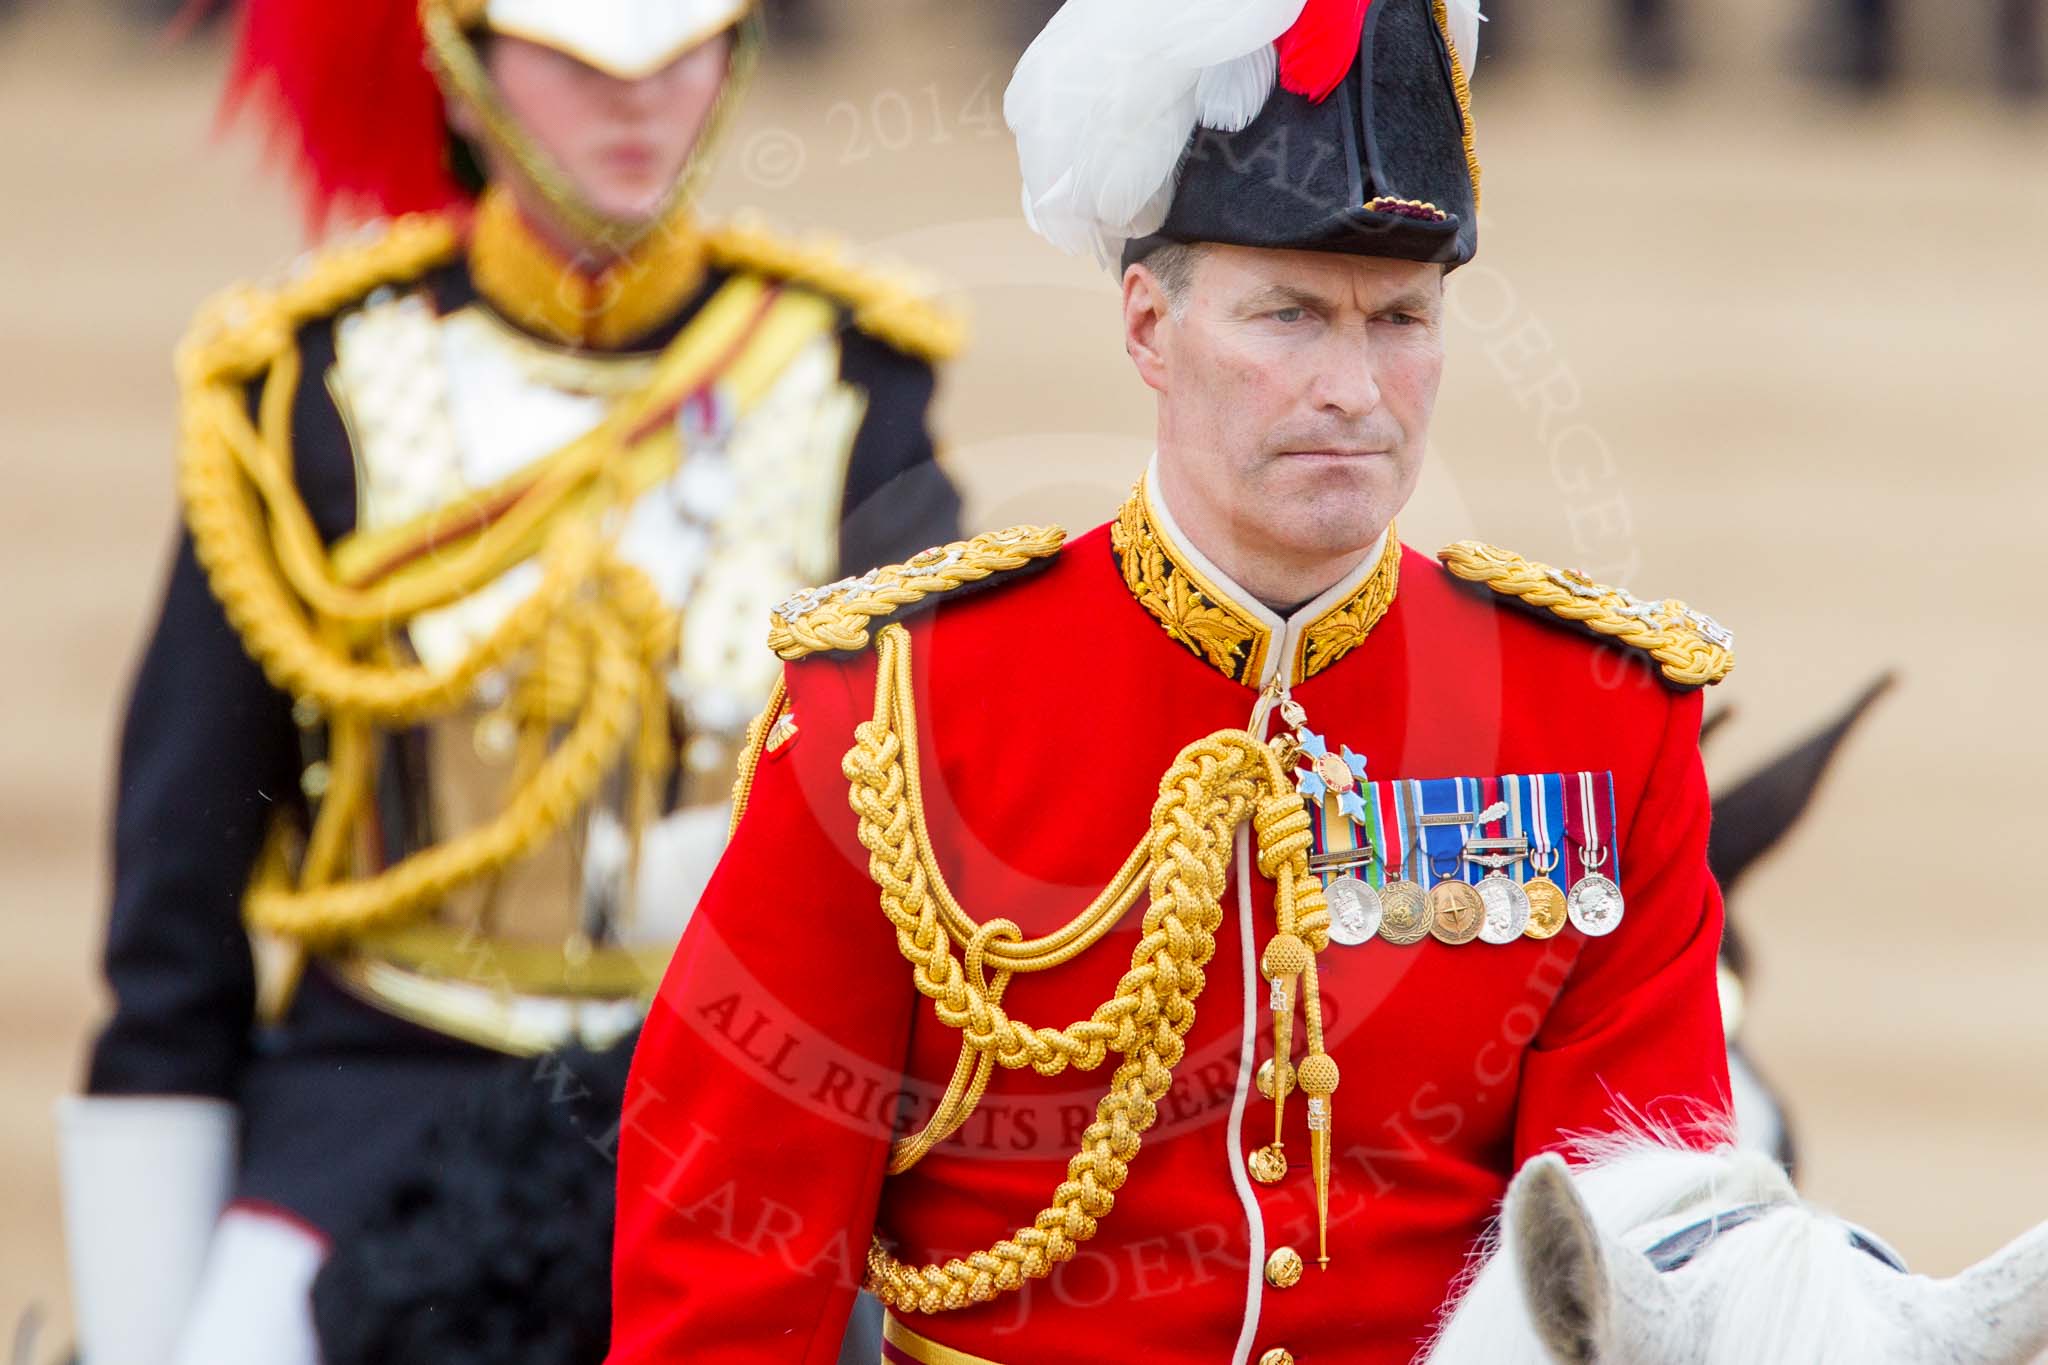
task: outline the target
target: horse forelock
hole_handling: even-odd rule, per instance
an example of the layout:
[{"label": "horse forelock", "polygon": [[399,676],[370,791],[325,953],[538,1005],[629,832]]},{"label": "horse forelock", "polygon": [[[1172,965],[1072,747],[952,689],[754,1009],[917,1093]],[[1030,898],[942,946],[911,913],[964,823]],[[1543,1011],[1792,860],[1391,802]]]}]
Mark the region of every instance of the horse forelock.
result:
[{"label": "horse forelock", "polygon": [[[1574,1185],[1598,1228],[1615,1241],[1640,1250],[1655,1238],[1650,1233],[1729,1205],[1761,1203],[1796,1205],[1797,1197],[1783,1171],[1767,1158],[1723,1144],[1704,1151],[1673,1130],[1636,1121],[1620,1132],[1579,1136],[1569,1147]],[[1435,1336],[1417,1360],[1433,1365],[1551,1365],[1533,1332],[1512,1254],[1503,1256],[1503,1231],[1496,1219],[1470,1257],[1448,1300]]]},{"label": "horse forelock", "polygon": [[1676,1274],[1696,1276],[1694,1291],[1705,1300],[1710,1324],[1701,1365],[1766,1365],[1770,1362],[1798,1362],[1802,1365],[1875,1365],[1901,1357],[1885,1350],[1888,1297],[1905,1284],[1902,1277],[1850,1243],[1845,1224],[1797,1202],[1729,1235],[1722,1246],[1710,1248],[1697,1262]]}]

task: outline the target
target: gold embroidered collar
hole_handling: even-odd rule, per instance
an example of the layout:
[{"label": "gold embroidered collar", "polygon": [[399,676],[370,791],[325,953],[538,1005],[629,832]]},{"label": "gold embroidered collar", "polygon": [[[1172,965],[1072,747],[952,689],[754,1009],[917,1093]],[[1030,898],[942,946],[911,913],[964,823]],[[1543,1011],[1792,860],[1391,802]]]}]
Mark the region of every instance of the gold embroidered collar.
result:
[{"label": "gold embroidered collar", "polygon": [[469,263],[476,287],[496,312],[529,332],[556,343],[614,350],[649,332],[676,313],[704,282],[707,250],[703,236],[682,212],[650,233],[628,255],[592,273],[559,255],[527,222],[508,194],[494,187],[486,190],[478,205],[469,243]]},{"label": "gold embroidered collar", "polygon": [[1397,591],[1401,547],[1391,525],[1378,548],[1346,578],[1284,620],[1223,575],[1179,530],[1159,493],[1155,465],[1131,493],[1112,528],[1112,542],[1128,589],[1171,636],[1223,673],[1250,687],[1263,687],[1282,675],[1291,687],[1325,669],[1363,642],[1387,611]]}]

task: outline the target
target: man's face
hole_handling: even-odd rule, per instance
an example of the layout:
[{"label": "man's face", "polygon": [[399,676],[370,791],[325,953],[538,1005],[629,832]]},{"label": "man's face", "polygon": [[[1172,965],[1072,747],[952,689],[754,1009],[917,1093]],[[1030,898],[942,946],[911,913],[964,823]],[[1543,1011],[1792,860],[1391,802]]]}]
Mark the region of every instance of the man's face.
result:
[{"label": "man's face", "polygon": [[1192,534],[1218,533],[1253,554],[1281,563],[1315,563],[1366,550],[1408,499],[1418,480],[1442,368],[1443,271],[1439,265],[1333,253],[1210,245],[1201,247],[1177,312],[1146,324],[1131,292],[1158,285],[1140,266],[1126,273],[1126,337],[1145,380],[1159,392],[1162,478],[1177,516]]},{"label": "man's face", "polygon": [[[641,223],[659,212],[684,168],[716,102],[728,72],[732,39],[728,33],[691,49],[654,74],[630,82],[610,76],[549,47],[505,35],[491,40],[486,67],[510,113],[573,183],[587,204],[606,218]],[[493,178],[502,178],[508,168],[493,163]]]}]

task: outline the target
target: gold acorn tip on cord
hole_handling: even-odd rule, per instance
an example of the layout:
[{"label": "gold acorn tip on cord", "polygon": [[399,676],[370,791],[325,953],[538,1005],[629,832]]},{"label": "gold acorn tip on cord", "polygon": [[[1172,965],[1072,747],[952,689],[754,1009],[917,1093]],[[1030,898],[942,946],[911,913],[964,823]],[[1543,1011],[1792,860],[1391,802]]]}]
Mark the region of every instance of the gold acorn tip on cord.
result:
[{"label": "gold acorn tip on cord", "polygon": [[[1274,1101],[1274,1141],[1251,1154],[1248,1164],[1253,1179],[1272,1184],[1284,1177],[1288,1166],[1283,1144],[1286,1096],[1298,1085],[1307,1097],[1312,1170],[1318,1213],[1318,1265],[1327,1269],[1332,1098],[1338,1082],[1338,1067],[1324,1049],[1317,952],[1327,941],[1328,912],[1315,874],[1261,859],[1262,870],[1274,878],[1277,931],[1262,950],[1260,969],[1270,984],[1269,1006],[1274,1013],[1274,1059],[1258,1075],[1260,1091]],[[1333,755],[1320,735],[1309,729],[1306,710],[1283,690],[1268,692],[1289,730],[1268,742],[1284,771],[1305,757],[1311,761],[1310,782],[1295,774],[1299,799],[1285,818],[1306,824],[1307,802],[1340,790],[1353,795],[1364,775],[1365,759],[1346,748]],[[1307,1053],[1298,1068],[1291,1063],[1296,992],[1303,1006]],[[1261,835],[1278,835],[1261,820]]]},{"label": "gold acorn tip on cord", "polygon": [[[1274,1088],[1271,1094],[1274,1104],[1274,1138],[1272,1144],[1254,1155],[1253,1176],[1262,1183],[1275,1183],[1288,1169],[1284,1149],[1284,1118],[1287,1096],[1291,1089],[1292,1020],[1299,978],[1312,962],[1311,949],[1295,934],[1285,927],[1267,942],[1261,956],[1261,972],[1271,984],[1269,1005],[1274,1015]],[[1281,1066],[1290,1068],[1286,1083],[1282,1082]]]},{"label": "gold acorn tip on cord", "polygon": [[1333,1058],[1317,1050],[1305,1057],[1297,1072],[1301,1088],[1307,1096],[1312,1172],[1315,1185],[1318,1217],[1318,1266],[1326,1269],[1328,1265],[1328,1204],[1331,1148],[1331,1099],[1339,1083],[1339,1070]]}]

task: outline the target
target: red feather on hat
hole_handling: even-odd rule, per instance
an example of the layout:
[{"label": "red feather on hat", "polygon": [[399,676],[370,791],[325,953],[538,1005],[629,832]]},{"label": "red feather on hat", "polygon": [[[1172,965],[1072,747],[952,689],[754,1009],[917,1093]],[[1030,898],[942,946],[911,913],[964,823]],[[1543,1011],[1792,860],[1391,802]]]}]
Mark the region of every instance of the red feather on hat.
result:
[{"label": "red feather on hat", "polygon": [[294,159],[304,185],[308,226],[317,234],[338,215],[353,218],[442,209],[465,201],[448,165],[448,129],[441,94],[428,64],[416,0],[245,0],[238,45],[222,111],[228,119],[253,104],[269,128],[271,141]]},{"label": "red feather on hat", "polygon": [[1279,60],[1279,80],[1282,87],[1320,103],[1339,86],[1359,53],[1364,22],[1372,0],[1308,0],[1297,20],[1276,42]]}]

